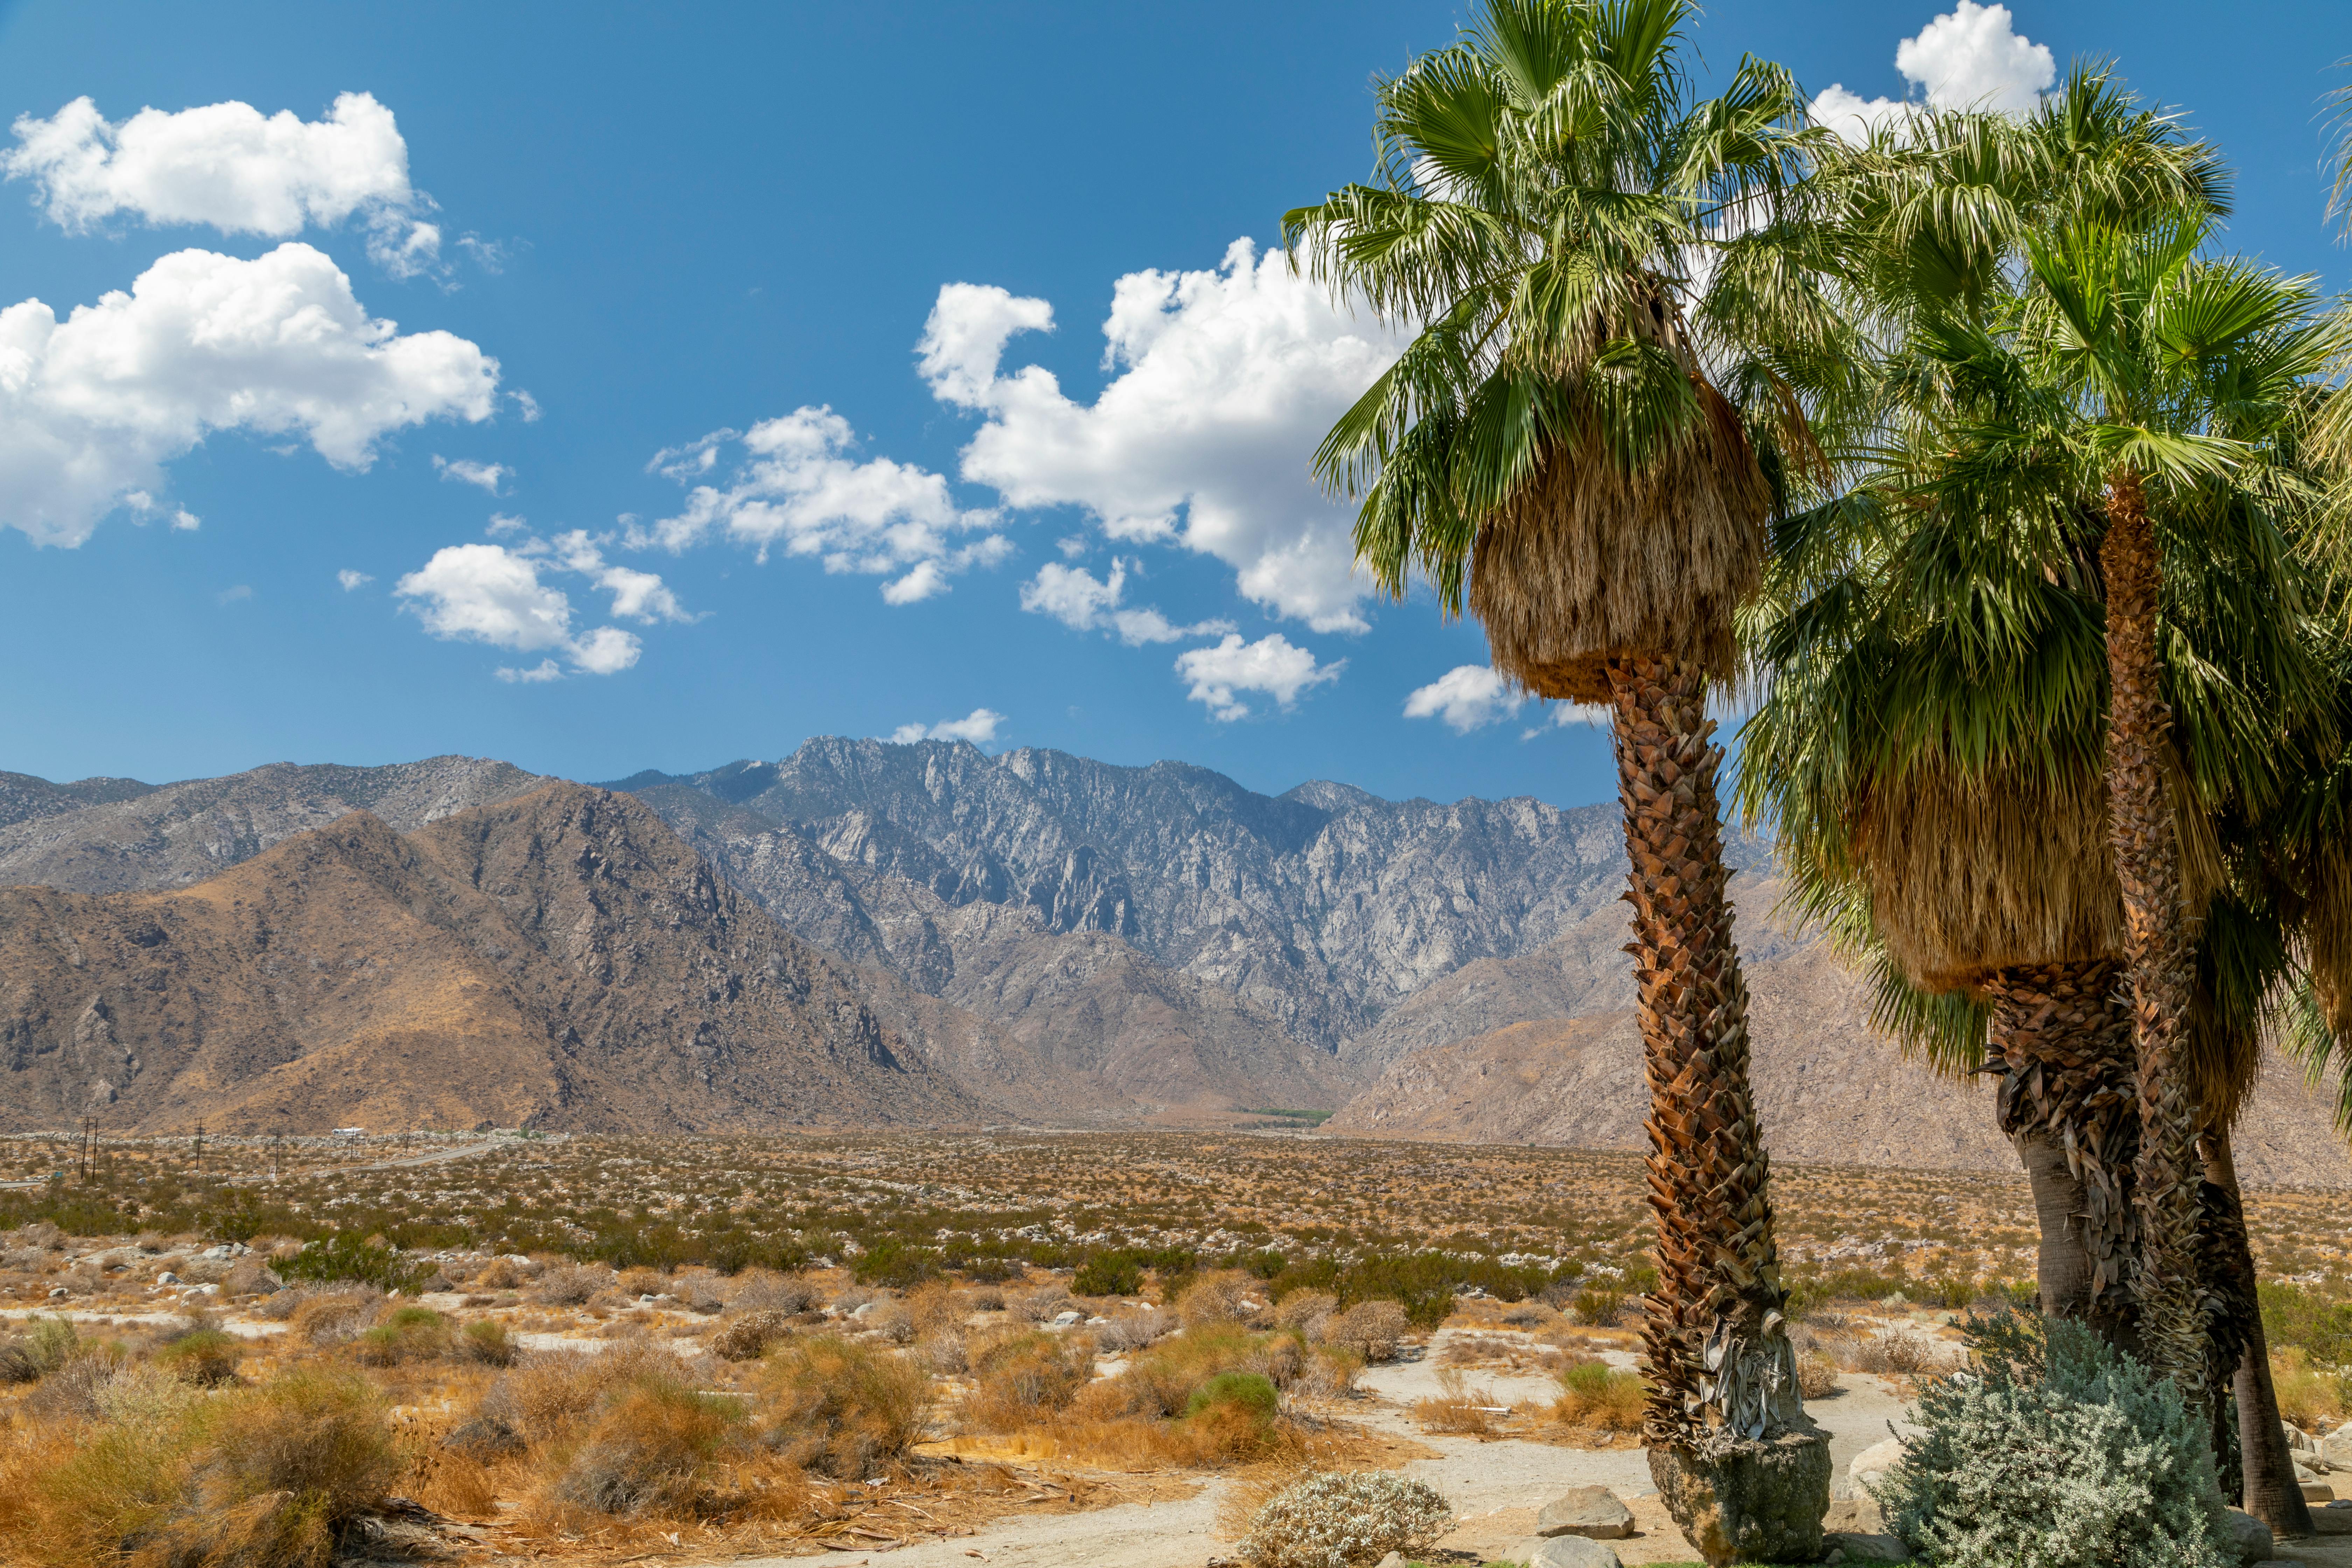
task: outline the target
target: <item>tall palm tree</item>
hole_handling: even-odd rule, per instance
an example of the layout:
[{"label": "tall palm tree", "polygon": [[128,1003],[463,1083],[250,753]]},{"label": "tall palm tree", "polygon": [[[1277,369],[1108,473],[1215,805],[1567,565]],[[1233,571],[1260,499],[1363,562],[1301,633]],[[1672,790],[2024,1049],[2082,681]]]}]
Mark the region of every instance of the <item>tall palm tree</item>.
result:
[{"label": "tall palm tree", "polygon": [[[1748,60],[1717,99],[1695,102],[1679,53],[1688,0],[1489,0],[1463,40],[1377,85],[1379,175],[1286,216],[1286,243],[1331,288],[1419,333],[1322,443],[1314,467],[1331,488],[1361,496],[1356,552],[1399,598],[1417,569],[1450,615],[1467,607],[1486,626],[1495,669],[1535,695],[1609,705],[1629,858],[1659,1278],[1643,1337],[1653,1391],[1644,1427],[1663,1493],[1708,1560],[1808,1557],[1818,1550],[1820,1509],[1782,1527],[1742,1515],[1726,1467],[1764,1468],[1826,1503],[1827,1447],[1802,1414],[1785,1325],[1766,1154],[1749,1087],[1747,1002],[1726,898],[1709,694],[1738,673],[1734,611],[1757,585],[1776,477],[1804,462],[1811,442],[1780,365],[1796,357],[1825,359],[1841,331],[1785,218],[1809,142],[1801,93],[1784,70]],[[1755,393],[1761,417],[1745,418],[1709,370]]]},{"label": "tall palm tree", "polygon": [[[2231,552],[2291,611],[2295,589],[2273,519],[2216,500],[2263,493],[2278,440],[2296,427],[2326,350],[2306,285],[2233,262],[2204,259],[2205,221],[2190,215],[2142,231],[2084,219],[2026,239],[2026,275],[2011,316],[1988,327],[1938,322],[1926,346],[1956,381],[1975,385],[2001,405],[2001,416],[1958,434],[1961,455],[1948,467],[1951,489],[1990,500],[2031,485],[2098,504],[2109,696],[2105,774],[2110,840],[2123,900],[2141,1130],[2134,1195],[2141,1235],[2138,1287],[2141,1339],[2149,1356],[2197,1404],[2204,1398],[2204,1351],[2196,1282],[2200,1117],[2187,1061],[2196,938],[2169,781],[2179,766],[2158,633],[2166,576],[2158,519],[2173,530],[2172,552]],[[2291,705],[2309,705],[2309,689],[2279,693]]]}]

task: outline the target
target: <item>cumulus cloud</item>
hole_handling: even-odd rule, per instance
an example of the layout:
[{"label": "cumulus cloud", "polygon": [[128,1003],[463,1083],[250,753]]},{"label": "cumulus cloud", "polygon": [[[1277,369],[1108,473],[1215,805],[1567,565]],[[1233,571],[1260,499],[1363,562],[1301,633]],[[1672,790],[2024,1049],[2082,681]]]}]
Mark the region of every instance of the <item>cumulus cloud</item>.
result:
[{"label": "cumulus cloud", "polygon": [[904,724],[893,731],[888,738],[893,743],[908,744],[926,740],[964,741],[976,745],[985,745],[993,741],[1006,716],[982,706],[962,719],[946,721],[928,726],[919,723]]},{"label": "cumulus cloud", "polygon": [[338,572],[337,580],[344,592],[349,593],[374,580],[373,575],[347,568]]},{"label": "cumulus cloud", "polygon": [[1051,306],[994,288],[959,283],[943,287],[919,345],[919,368],[940,400],[985,416],[961,458],[961,477],[994,488],[1012,507],[1080,506],[1115,540],[1173,542],[1228,563],[1244,596],[1318,630],[1362,630],[1365,584],[1351,577],[1350,517],[1317,491],[1307,461],[1320,437],[1400,351],[1402,339],[1334,307],[1321,287],[1238,239],[1213,271],[1129,273],[1115,283],[1103,364],[1118,374],[1090,405],[1070,399],[1051,373],[1034,364],[1005,374],[1000,363],[1014,333],[1052,329]]},{"label": "cumulus cloud", "polygon": [[442,331],[398,334],[394,322],[369,318],[353,295],[349,279],[321,252],[298,241],[248,261],[199,249],[160,258],[126,292],[111,291],[62,321],[37,298],[0,309],[0,525],[17,527],[38,543],[79,546],[109,511],[163,486],[163,467],[218,430],[301,437],[328,462],[350,471],[368,468],[384,435],[433,418],[488,419],[494,409],[499,364],[474,343]]},{"label": "cumulus cloud", "polygon": [[942,476],[881,457],[859,462],[850,455],[856,440],[849,423],[827,407],[805,406],[743,431],[722,430],[656,454],[648,469],[691,486],[685,510],[646,529],[631,526],[627,542],[634,547],[657,546],[678,552],[719,531],[739,544],[753,545],[763,563],[772,549],[818,559],[828,572],[887,576],[881,596],[890,605],[911,604],[950,590],[949,578],[976,564],[993,564],[1010,552],[1011,545],[996,530],[998,513],[958,508]]},{"label": "cumulus cloud", "polygon": [[431,460],[443,479],[474,485],[495,496],[500,484],[513,471],[503,465],[466,459],[449,460],[436,453]]},{"label": "cumulus cloud", "polygon": [[1098,580],[1086,570],[1050,562],[1041,565],[1035,576],[1019,590],[1023,610],[1050,616],[1076,630],[1108,630],[1129,647],[1171,642],[1193,636],[1216,636],[1235,630],[1231,621],[1214,620],[1186,626],[1174,625],[1158,608],[1120,606],[1128,569],[1126,561],[1115,558],[1107,579]]},{"label": "cumulus cloud", "polygon": [[1525,699],[1488,666],[1463,666],[1452,668],[1435,681],[1411,691],[1403,704],[1403,716],[1415,719],[1436,718],[1460,734],[1517,714]]},{"label": "cumulus cloud", "polygon": [[365,92],[339,95],[325,119],[306,123],[289,110],[266,117],[246,102],[229,101],[173,112],[146,108],[120,123],[106,121],[89,97],[78,98],[47,119],[20,115],[13,128],[18,145],[0,156],[6,178],[32,181],[37,205],[63,228],[79,233],[121,213],[152,225],[207,225],[226,233],[288,237],[312,225],[330,228],[356,216],[366,226],[370,258],[395,276],[411,276],[438,265],[441,229],[421,216],[433,204],[409,183],[407,150],[392,111]]},{"label": "cumulus cloud", "polygon": [[[610,626],[575,632],[571,596],[542,574],[575,574],[612,595],[611,615],[645,624],[691,619],[659,576],[606,563],[598,539],[574,530],[548,541],[532,537],[517,545],[478,543],[444,547],[418,570],[400,577],[394,591],[437,638],[475,641],[523,653],[552,651],[583,674],[610,675],[634,667],[642,653],[642,642],[635,633]],[[500,668],[501,680],[535,682],[559,679],[562,671],[551,658],[530,669]]]},{"label": "cumulus cloud", "polygon": [[[1954,11],[1936,16],[1919,34],[1898,43],[1896,68],[1933,109],[1984,109],[2009,113],[2027,113],[2056,79],[2053,52],[2017,33],[2007,6],[1959,0]],[[1813,100],[1812,118],[1853,142],[1865,141],[1873,130],[1910,112],[1909,102],[1881,98],[1867,100],[1834,83]]]},{"label": "cumulus cloud", "polygon": [[1302,690],[1338,679],[1347,660],[1319,665],[1308,650],[1292,646],[1281,634],[1271,634],[1251,644],[1234,632],[1214,646],[1187,650],[1174,661],[1177,673],[1191,684],[1187,699],[1202,702],[1215,720],[1229,721],[1246,717],[1251,710],[1239,700],[1239,692],[1255,691],[1268,694],[1284,709],[1291,707]]}]

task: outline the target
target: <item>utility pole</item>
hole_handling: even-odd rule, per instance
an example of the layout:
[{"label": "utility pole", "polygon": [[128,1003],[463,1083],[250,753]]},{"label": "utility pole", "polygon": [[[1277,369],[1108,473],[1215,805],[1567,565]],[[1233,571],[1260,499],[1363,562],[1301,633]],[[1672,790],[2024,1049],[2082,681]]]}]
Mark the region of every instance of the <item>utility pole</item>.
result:
[{"label": "utility pole", "polygon": [[80,1177],[85,1185],[93,1181],[95,1173],[95,1141],[96,1119],[94,1115],[84,1115],[82,1128]]},{"label": "utility pole", "polygon": [[202,1170],[205,1128],[200,1121],[195,1126],[194,1135],[193,1142],[193,1164],[194,1173],[200,1176]]}]

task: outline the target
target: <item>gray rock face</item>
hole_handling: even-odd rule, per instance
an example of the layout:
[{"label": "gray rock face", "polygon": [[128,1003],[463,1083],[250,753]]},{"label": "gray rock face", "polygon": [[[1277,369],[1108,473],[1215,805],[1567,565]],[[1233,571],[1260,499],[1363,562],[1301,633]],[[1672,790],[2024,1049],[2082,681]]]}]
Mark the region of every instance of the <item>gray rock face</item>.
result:
[{"label": "gray rock face", "polygon": [[1648,1450],[1650,1468],[1663,1500],[1687,1540],[1706,1563],[1811,1563],[1823,1555],[1822,1520],[1829,1504],[1832,1468],[1827,1436],[1809,1424],[1761,1443],[1737,1447],[1719,1457],[1706,1459],[1670,1447]]},{"label": "gray rock face", "polygon": [[88,894],[186,887],[250,858],[287,837],[322,826],[355,809],[367,809],[400,834],[457,812],[520,795],[548,781],[503,763],[453,755],[380,767],[277,763],[223,777],[153,786],[121,780],[89,780],[61,786],[16,774],[0,775],[0,885],[40,884]]},{"label": "gray rock face", "polygon": [[1556,1537],[1532,1536],[1508,1550],[1507,1560],[1528,1568],[1623,1568],[1617,1552],[1596,1541],[1570,1535]]},{"label": "gray rock face", "polygon": [[1632,1534],[1633,1517],[1627,1506],[1605,1487],[1587,1486],[1574,1489],[1546,1505],[1539,1513],[1535,1534],[1544,1538],[1574,1536],[1593,1540],[1618,1540]]},{"label": "gray rock face", "polygon": [[[637,791],[684,830],[677,812],[709,819],[719,806],[734,806],[845,864],[918,884],[950,908],[980,902],[1024,906],[1051,932],[1094,931],[1119,937],[1160,964],[1200,977],[1261,1007],[1295,1035],[1333,1052],[1406,997],[1469,962],[1534,952],[1613,906],[1625,863],[1613,805],[1564,811],[1530,800],[1391,803],[1342,785],[1317,782],[1273,798],[1204,769],[1171,762],[1124,768],[1045,750],[1017,750],[992,759],[964,742],[903,745],[823,737],[778,763],[740,763],[696,775],[639,774],[609,786]],[[818,945],[830,945],[798,923],[823,906],[867,942],[890,945],[871,908],[862,922],[838,893],[810,891],[808,913],[779,906],[776,912]],[[1769,851],[1759,840],[1736,837],[1727,853],[1736,869],[1763,866]],[[911,928],[898,938],[899,963],[912,963],[924,940]],[[772,863],[803,858],[797,846],[766,850]]]}]

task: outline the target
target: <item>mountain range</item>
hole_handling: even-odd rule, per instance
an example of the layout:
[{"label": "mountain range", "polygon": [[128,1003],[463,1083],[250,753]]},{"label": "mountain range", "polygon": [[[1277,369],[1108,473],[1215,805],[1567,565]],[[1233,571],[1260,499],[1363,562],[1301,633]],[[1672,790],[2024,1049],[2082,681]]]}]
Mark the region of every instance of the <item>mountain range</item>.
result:
[{"label": "mountain range", "polygon": [[[1563,809],[1528,799],[1391,802],[1328,781],[1270,796],[1180,762],[1124,768],[1055,752],[818,738],[782,759],[581,785],[458,756],[375,768],[279,765],[179,784],[0,778],[0,1127],[52,1127],[89,1110],[127,1128],[494,1125],[697,1131],[893,1124],[1217,1124],[1271,1108],[1336,1110],[1335,1133],[1638,1147],[1642,1091],[1621,903],[1624,862],[1614,805]],[[1727,843],[1754,1010],[1759,1101],[1784,1159],[2013,1169],[1981,1088],[1935,1080],[1868,1030],[1862,990],[1820,943],[1775,925],[1769,845],[1738,834]],[[2239,1142],[2249,1179],[2352,1185],[2326,1100],[2275,1071]]]}]

